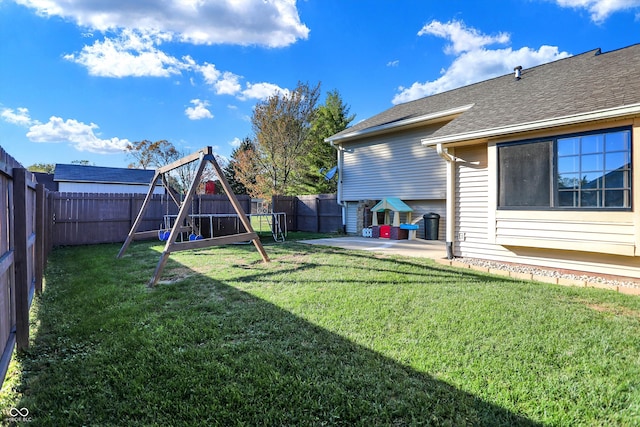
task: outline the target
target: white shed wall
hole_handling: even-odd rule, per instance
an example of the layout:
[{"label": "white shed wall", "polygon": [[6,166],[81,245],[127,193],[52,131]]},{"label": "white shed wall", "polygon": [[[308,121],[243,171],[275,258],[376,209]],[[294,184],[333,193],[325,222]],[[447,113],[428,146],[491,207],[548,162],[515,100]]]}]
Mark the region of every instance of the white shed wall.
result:
[{"label": "white shed wall", "polygon": [[[59,192],[95,193],[139,193],[146,194],[150,186],[146,185],[109,184],[89,183],[81,183],[59,182],[58,189]],[[154,194],[164,194],[164,188],[161,186],[157,186],[154,190]]]}]

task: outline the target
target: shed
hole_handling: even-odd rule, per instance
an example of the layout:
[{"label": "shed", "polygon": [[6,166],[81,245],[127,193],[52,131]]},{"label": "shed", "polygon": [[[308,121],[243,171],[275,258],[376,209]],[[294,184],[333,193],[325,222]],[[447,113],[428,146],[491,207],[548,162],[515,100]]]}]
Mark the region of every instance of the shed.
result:
[{"label": "shed", "polygon": [[[54,175],[54,180],[58,186],[58,191],[63,192],[106,193],[140,193],[145,194],[148,190],[150,183],[154,176],[155,170],[147,170],[126,168],[103,167],[72,164],[56,164]],[[153,194],[163,194],[165,189],[161,186],[157,186]]]}]

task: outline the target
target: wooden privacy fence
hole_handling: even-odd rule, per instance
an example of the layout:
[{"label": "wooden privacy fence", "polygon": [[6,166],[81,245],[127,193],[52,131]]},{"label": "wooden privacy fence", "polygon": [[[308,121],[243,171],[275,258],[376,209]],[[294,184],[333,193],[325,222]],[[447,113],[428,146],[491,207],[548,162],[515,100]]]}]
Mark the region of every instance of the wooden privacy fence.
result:
[{"label": "wooden privacy fence", "polygon": [[328,233],[342,231],[342,208],[337,202],[337,198],[335,194],[321,194],[317,195],[291,196],[274,196],[272,200],[273,212],[285,212],[287,216],[287,229],[291,231],[298,231]]},{"label": "wooden privacy fence", "polygon": [[[57,246],[124,242],[133,224],[145,198],[145,194],[116,194],[68,193],[52,192],[48,194],[52,205],[53,225],[53,244]],[[154,195],[146,211],[138,231],[158,230],[164,228],[164,219],[166,215],[177,215],[178,207],[167,195]],[[236,214],[226,195],[198,195],[189,208],[189,214]],[[217,219],[217,231],[230,232],[231,226],[225,222],[234,223],[233,219]],[[251,208],[251,199],[247,196],[237,196],[239,202],[248,213]]]},{"label": "wooden privacy fence", "polygon": [[[70,193],[50,192],[48,197],[51,205],[52,219],[52,245],[57,246],[124,242],[145,198],[145,194],[116,194]],[[273,212],[286,212],[287,231],[334,232],[342,229],[341,208],[337,203],[335,195],[294,196],[275,196],[272,201]],[[177,215],[179,209],[167,196],[154,195],[138,231],[156,230],[164,227],[164,215]],[[189,214],[236,214],[232,205],[226,195],[198,195],[191,204]],[[231,218],[216,218],[213,226],[217,235],[224,235],[236,232],[237,225],[235,219]],[[245,212],[251,212],[251,200],[249,196],[239,195],[238,200]],[[207,233],[211,233],[208,222],[200,224]]]},{"label": "wooden privacy fence", "polygon": [[0,381],[4,380],[14,347],[23,350],[29,346],[29,309],[34,293],[41,293],[44,268],[51,245],[47,218],[49,217],[46,191],[43,184],[37,184],[32,174],[25,169],[0,147],[0,229]]}]

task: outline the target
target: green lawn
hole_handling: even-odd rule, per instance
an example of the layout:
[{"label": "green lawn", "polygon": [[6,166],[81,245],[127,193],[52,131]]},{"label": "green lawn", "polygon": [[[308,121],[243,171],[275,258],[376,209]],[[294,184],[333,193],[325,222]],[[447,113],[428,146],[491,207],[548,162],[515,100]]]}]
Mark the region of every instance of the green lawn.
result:
[{"label": "green lawn", "polygon": [[35,301],[31,350],[15,359],[0,395],[0,420],[9,421],[10,408],[27,408],[34,426],[101,425],[183,426],[328,425],[396,426],[409,425],[625,425],[640,425],[640,298],[597,289],[571,288],[514,280],[444,267],[425,259],[396,258],[296,243],[292,232],[287,243],[265,245],[273,262],[264,265],[253,245],[236,245],[172,254],[157,288],[146,288],[163,247],[156,242],[133,244],[123,259],[115,259],[120,245],[57,248],[50,257],[44,294]]}]

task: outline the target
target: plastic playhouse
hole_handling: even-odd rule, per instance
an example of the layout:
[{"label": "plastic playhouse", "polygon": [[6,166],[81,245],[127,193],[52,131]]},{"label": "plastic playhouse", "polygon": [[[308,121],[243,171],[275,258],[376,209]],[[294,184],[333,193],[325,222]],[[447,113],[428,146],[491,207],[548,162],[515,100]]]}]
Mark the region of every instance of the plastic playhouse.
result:
[{"label": "plastic playhouse", "polygon": [[[384,198],[370,210],[375,213],[384,212],[384,224],[379,225],[377,215],[373,215],[371,230],[371,237],[376,238],[386,238],[396,240],[407,239],[412,240],[416,238],[417,225],[411,223],[412,208],[398,198]],[[406,213],[405,223],[400,223],[400,213]],[[393,219],[389,218],[391,213],[393,213]]]}]

